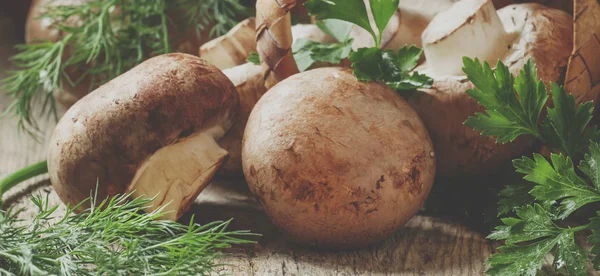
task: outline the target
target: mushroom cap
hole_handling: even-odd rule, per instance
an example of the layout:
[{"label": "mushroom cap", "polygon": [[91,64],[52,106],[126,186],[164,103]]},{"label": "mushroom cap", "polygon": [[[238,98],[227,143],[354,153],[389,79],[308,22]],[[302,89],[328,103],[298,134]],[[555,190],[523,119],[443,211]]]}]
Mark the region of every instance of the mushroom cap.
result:
[{"label": "mushroom cap", "polygon": [[274,223],[286,232],[297,242],[320,247],[345,248],[367,245],[382,240],[407,222],[419,209],[428,195],[434,179],[435,161],[432,143],[426,130],[419,117],[399,95],[384,85],[372,82],[359,82],[348,68],[320,68],[291,76],[270,89],[259,101],[251,113],[244,135],[242,151],[244,173],[251,190],[257,197]]},{"label": "mushroom cap", "polygon": [[[48,165],[51,182],[62,201],[73,206],[88,198],[98,183],[98,196],[100,200],[108,196],[126,192],[140,167],[154,154],[161,149],[181,142],[207,129],[221,128],[223,133],[231,127],[239,101],[233,84],[220,70],[197,57],[185,54],[168,54],[151,58],[92,92],[73,105],[60,120],[53,133],[49,148]],[[189,203],[196,197],[190,194],[182,208],[187,208]]]},{"label": "mushroom cap", "polygon": [[[434,82],[431,89],[423,89],[418,93],[412,94],[408,101],[421,117],[428,129],[436,149],[438,173],[444,176],[455,176],[493,173],[495,168],[530,148],[534,140],[528,137],[522,137],[511,143],[497,145],[495,137],[481,136],[480,132],[462,124],[468,117],[485,110],[481,106],[464,93],[474,85],[464,76],[434,76]],[[572,47],[572,17],[563,11],[548,8],[538,4],[529,3],[507,6],[497,12],[507,32],[514,38],[507,47],[508,51],[501,59],[509,68],[512,74],[518,74],[530,57],[537,64],[538,75],[547,85],[551,82],[561,83]]]}]

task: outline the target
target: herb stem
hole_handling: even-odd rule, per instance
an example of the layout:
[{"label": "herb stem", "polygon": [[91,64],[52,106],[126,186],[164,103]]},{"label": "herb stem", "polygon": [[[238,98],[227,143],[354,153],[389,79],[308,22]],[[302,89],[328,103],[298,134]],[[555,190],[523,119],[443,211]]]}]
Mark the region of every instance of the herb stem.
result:
[{"label": "herb stem", "polygon": [[590,225],[591,224],[585,224],[587,225],[582,225],[577,227],[569,228],[570,231],[574,233],[577,232],[589,229]]},{"label": "herb stem", "polygon": [[21,169],[14,173],[9,175],[0,181],[0,207],[1,205],[1,199],[3,194],[18,184],[24,181],[34,177],[48,172],[47,161],[43,161],[38,163],[31,165]]}]

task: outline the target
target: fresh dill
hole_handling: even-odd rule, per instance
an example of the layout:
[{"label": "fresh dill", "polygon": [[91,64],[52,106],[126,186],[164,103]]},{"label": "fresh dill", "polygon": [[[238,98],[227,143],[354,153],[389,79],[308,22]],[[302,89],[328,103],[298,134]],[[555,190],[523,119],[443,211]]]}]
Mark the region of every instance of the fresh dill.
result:
[{"label": "fresh dill", "polygon": [[[16,46],[18,53],[11,58],[17,69],[9,71],[9,76],[2,81],[2,87],[14,101],[3,114],[17,117],[19,130],[24,130],[29,134],[35,136],[39,128],[34,115],[35,110],[46,116],[56,114],[55,94],[82,85],[89,91],[128,70],[149,57],[176,51],[175,44],[183,39],[190,39],[190,33],[194,34],[197,40],[207,29],[212,36],[221,35],[237,23],[237,16],[243,13],[244,7],[236,0],[89,0],[80,5],[58,6],[48,6],[40,17],[53,22],[53,26],[64,34],[57,42],[44,41]],[[38,97],[43,97],[44,103],[39,111],[33,100]]]},{"label": "fresh dill", "polygon": [[[118,195],[82,212],[74,213],[79,207],[67,208],[66,215],[61,218],[57,211],[59,206],[49,207],[48,197],[32,197],[32,201],[39,209],[37,216],[25,225],[18,217],[20,211],[16,210],[0,211],[0,275],[213,275],[218,265],[215,261],[223,255],[219,250],[238,244],[252,243],[247,239],[254,235],[246,231],[226,231],[230,221],[212,223],[201,225],[191,222],[187,225],[167,220],[156,220],[164,214],[161,209],[148,213],[142,212],[150,205],[151,199],[136,198],[131,200],[128,195]],[[90,196],[91,206],[95,205],[96,196]]]}]

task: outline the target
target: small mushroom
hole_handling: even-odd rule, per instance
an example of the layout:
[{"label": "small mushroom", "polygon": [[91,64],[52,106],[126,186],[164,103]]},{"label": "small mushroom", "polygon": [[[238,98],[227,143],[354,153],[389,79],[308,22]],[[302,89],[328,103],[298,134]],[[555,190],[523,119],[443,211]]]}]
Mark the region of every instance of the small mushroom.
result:
[{"label": "small mushroom", "polygon": [[167,204],[166,211],[173,211],[163,218],[175,220],[180,217],[227,159],[227,152],[216,143],[232,126],[239,102],[235,88],[229,79],[217,68],[198,58],[187,54],[168,54],[151,58],[92,92],[73,105],[60,120],[53,133],[49,147],[48,166],[51,181],[62,202],[74,205],[89,197],[98,182],[98,195],[100,199],[120,193],[133,192],[133,196],[155,197],[150,211]]},{"label": "small mushroom", "polygon": [[490,0],[463,0],[458,2],[450,9],[437,15],[432,21],[422,35],[425,55],[427,60],[427,64],[418,69],[434,78],[433,87],[411,95],[408,101],[422,118],[430,133],[435,146],[438,164],[438,173],[442,176],[458,176],[491,173],[503,163],[529,149],[534,139],[523,137],[510,144],[497,144],[494,137],[485,136],[462,124],[468,117],[484,110],[464,92],[474,86],[462,72],[462,56],[476,57],[495,65],[498,60],[502,60],[513,74],[518,74],[529,57],[537,64],[539,77],[547,84],[551,82],[561,82],[573,44],[572,18],[565,12],[533,3],[512,5],[496,11]]}]

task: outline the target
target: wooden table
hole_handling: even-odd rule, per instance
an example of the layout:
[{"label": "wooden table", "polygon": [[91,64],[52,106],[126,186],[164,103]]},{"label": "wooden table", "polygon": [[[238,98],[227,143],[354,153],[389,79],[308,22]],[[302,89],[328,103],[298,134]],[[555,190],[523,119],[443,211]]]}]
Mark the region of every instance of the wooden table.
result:
[{"label": "wooden table", "polygon": [[[404,228],[382,243],[362,250],[335,252],[326,252],[297,247],[288,243],[283,235],[274,226],[245,188],[243,181],[214,183],[206,189],[196,201],[190,212],[194,214],[200,223],[215,220],[234,219],[230,229],[248,229],[263,235],[257,244],[232,250],[221,262],[232,265],[222,268],[234,275],[481,275],[485,269],[485,260],[491,253],[494,247],[481,235],[465,226],[439,218],[420,216],[414,217]],[[17,134],[16,119],[5,118],[0,121],[0,178],[27,165],[43,160],[46,155],[46,146],[55,121],[47,119],[40,119],[44,142],[39,143],[24,134]],[[28,198],[30,194],[50,194],[51,204],[61,204],[46,177],[38,177],[19,186],[5,195],[4,200],[9,205],[27,208],[21,216],[27,220],[36,214],[36,207],[31,204]],[[8,57],[13,54],[12,45],[16,42],[7,30],[0,28],[0,67],[3,71],[9,67]],[[4,91],[0,91],[0,113],[11,103]],[[2,72],[0,78],[6,75]]]}]

